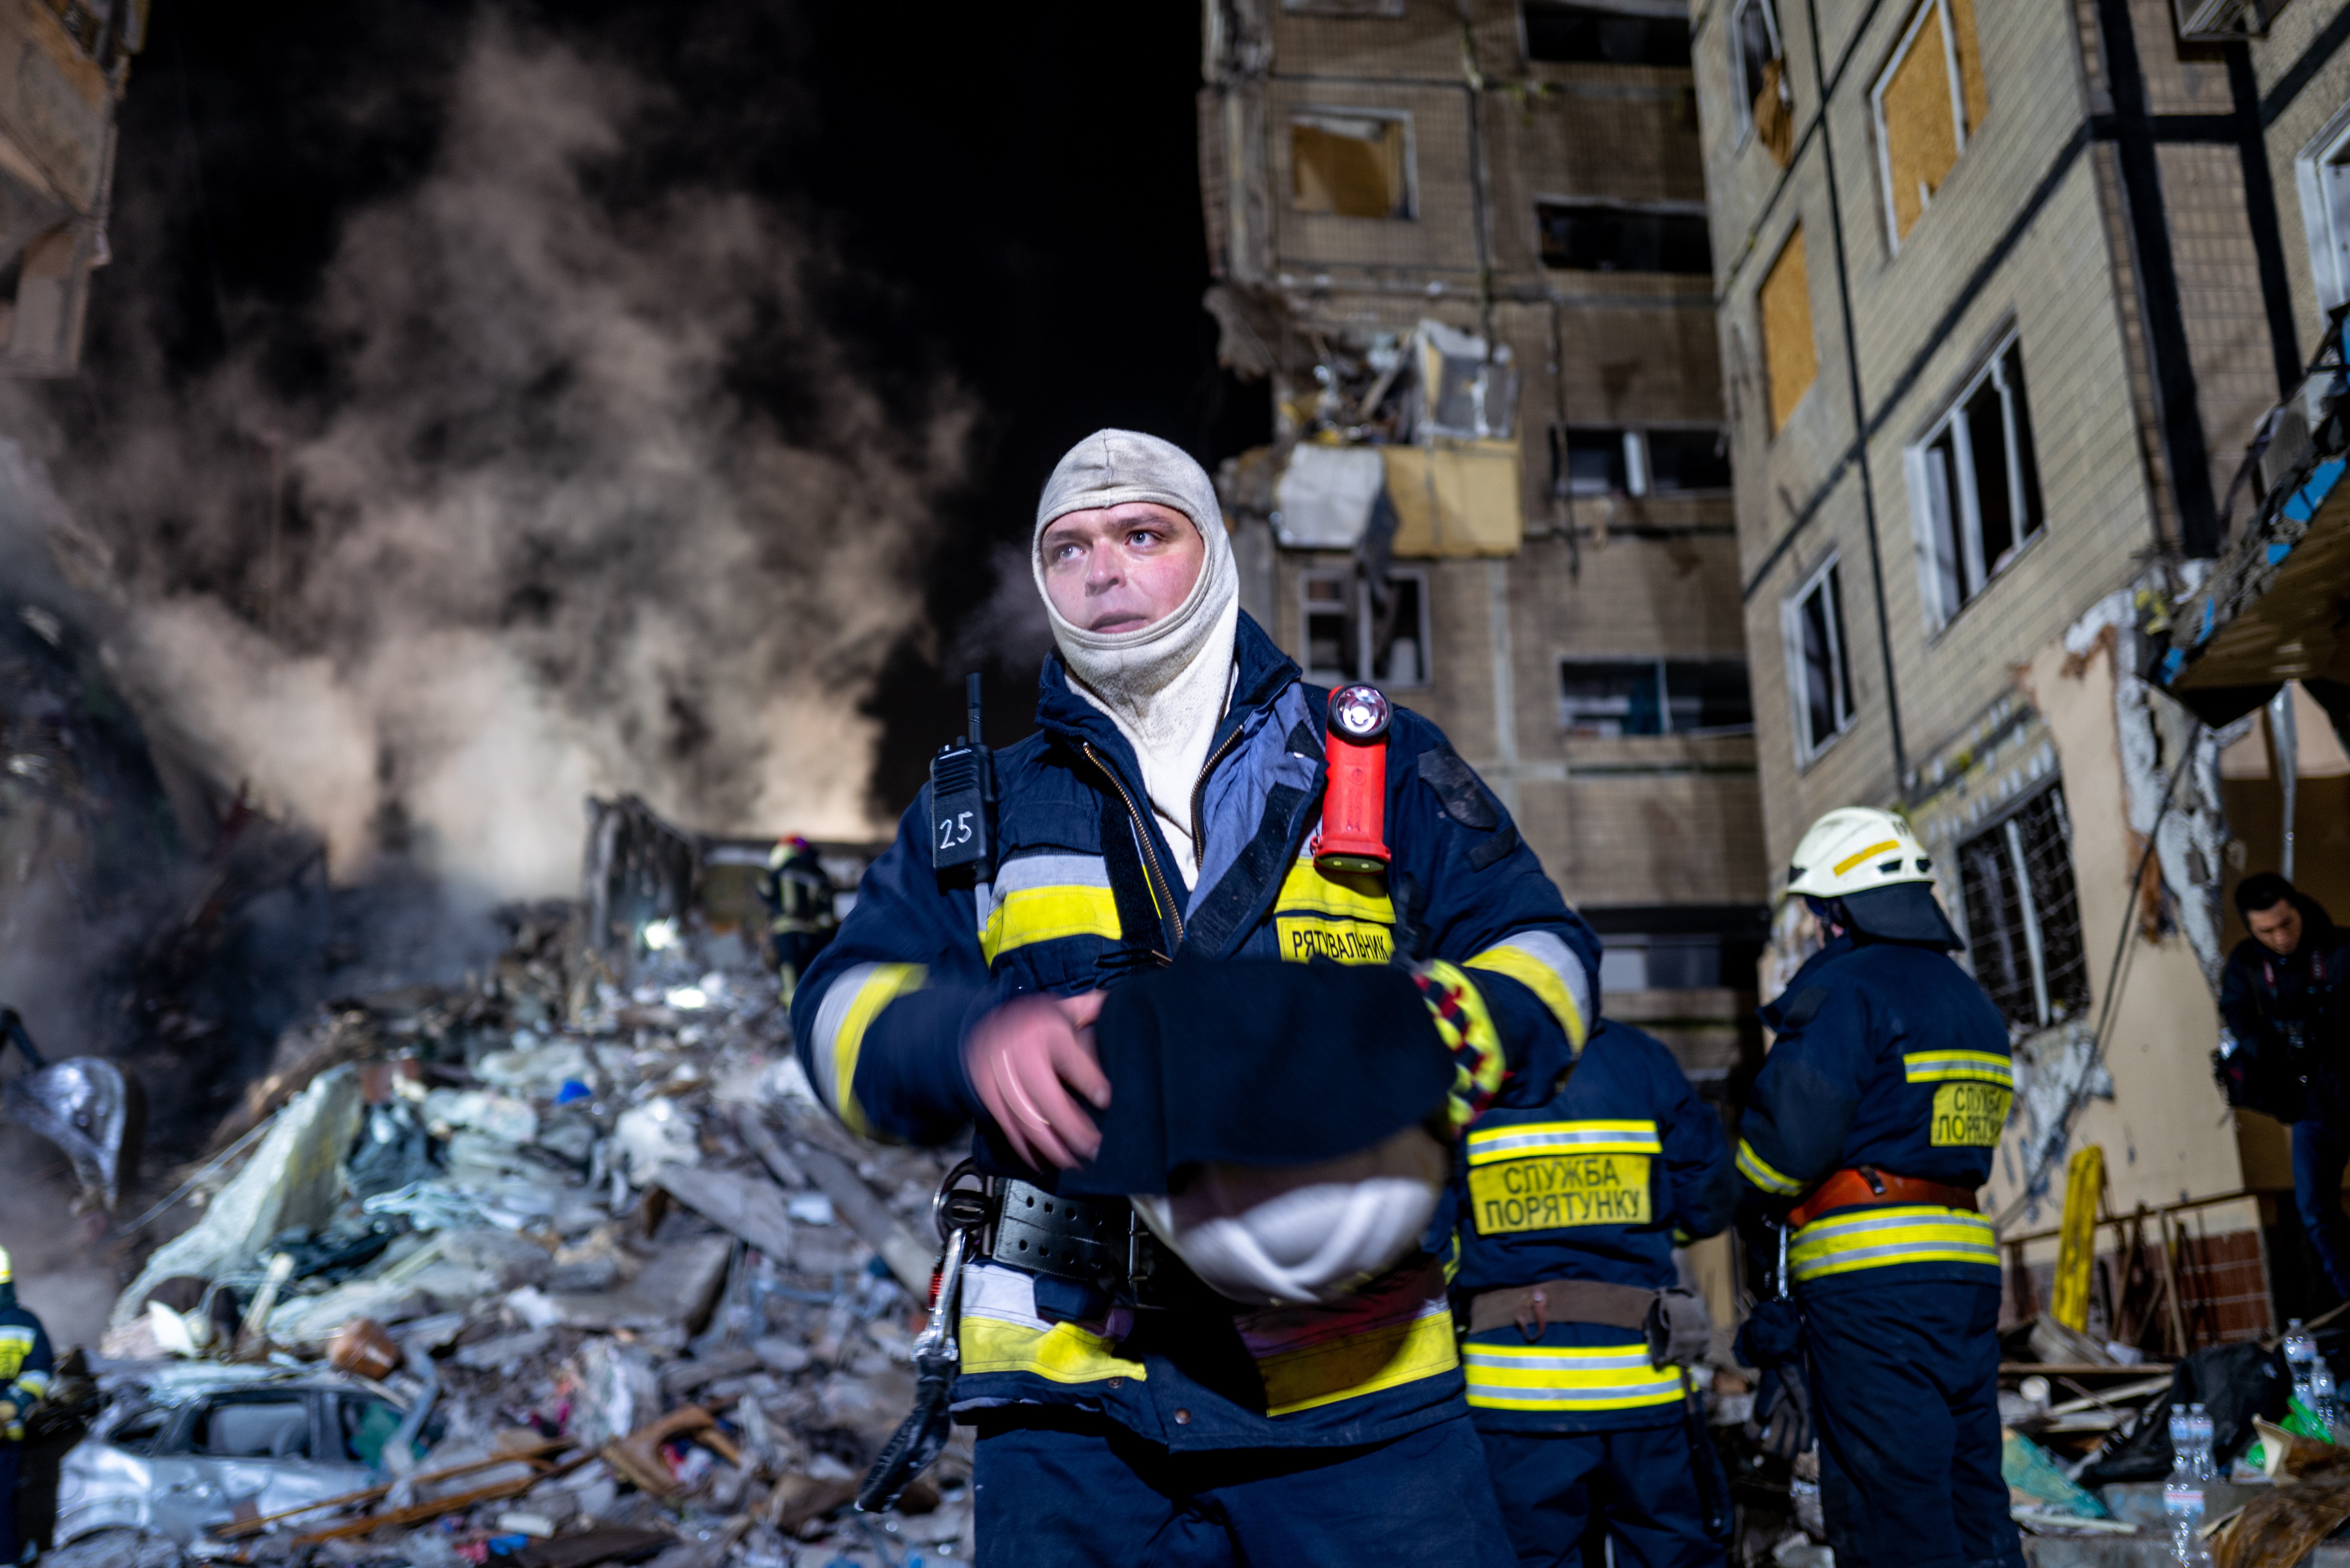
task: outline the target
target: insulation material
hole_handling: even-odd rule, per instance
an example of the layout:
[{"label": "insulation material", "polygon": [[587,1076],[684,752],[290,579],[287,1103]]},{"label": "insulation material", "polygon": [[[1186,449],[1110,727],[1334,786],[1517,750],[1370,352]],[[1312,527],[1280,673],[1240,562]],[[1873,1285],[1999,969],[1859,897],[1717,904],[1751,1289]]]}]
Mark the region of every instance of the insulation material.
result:
[{"label": "insulation material", "polygon": [[1290,547],[1352,550],[1360,539],[1388,474],[1379,448],[1300,444],[1274,488],[1274,520],[1281,545]]},{"label": "insulation material", "polygon": [[1352,217],[1399,219],[1411,217],[1408,122],[1400,118],[1357,113],[1308,112],[1294,115],[1291,123],[1292,198],[1295,211]]},{"label": "insulation material", "polygon": [[1800,223],[1794,228],[1762,284],[1757,298],[1772,433],[1775,436],[1814,380],[1818,368],[1803,232]]},{"label": "insulation material", "polygon": [[1490,352],[1485,339],[1425,318],[1416,327],[1420,428],[1424,433],[1472,439],[1510,437],[1513,431],[1519,381],[1507,346]]},{"label": "insulation material", "polygon": [[1515,441],[1437,441],[1429,445],[1383,447],[1387,485],[1399,521],[1390,553],[1398,558],[1515,556],[1523,537],[1520,446]]},{"label": "insulation material", "polygon": [[1896,235],[1905,239],[1957,161],[1960,150],[1960,132],[1951,93],[1951,56],[1938,0],[1929,0],[1905,50],[1879,85],[1877,108],[1883,136],[1882,154]]}]

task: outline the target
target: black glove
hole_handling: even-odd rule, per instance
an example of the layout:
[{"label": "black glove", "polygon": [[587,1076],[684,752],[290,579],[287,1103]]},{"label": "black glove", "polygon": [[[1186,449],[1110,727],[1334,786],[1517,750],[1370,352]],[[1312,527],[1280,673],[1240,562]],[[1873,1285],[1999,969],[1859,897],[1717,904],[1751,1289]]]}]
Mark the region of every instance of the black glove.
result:
[{"label": "black glove", "polygon": [[1793,1299],[1778,1298],[1760,1302],[1740,1329],[1732,1349],[1740,1364],[1763,1371],[1745,1433],[1767,1452],[1790,1462],[1812,1446],[1814,1438],[1812,1404],[1802,1349],[1800,1315]]}]

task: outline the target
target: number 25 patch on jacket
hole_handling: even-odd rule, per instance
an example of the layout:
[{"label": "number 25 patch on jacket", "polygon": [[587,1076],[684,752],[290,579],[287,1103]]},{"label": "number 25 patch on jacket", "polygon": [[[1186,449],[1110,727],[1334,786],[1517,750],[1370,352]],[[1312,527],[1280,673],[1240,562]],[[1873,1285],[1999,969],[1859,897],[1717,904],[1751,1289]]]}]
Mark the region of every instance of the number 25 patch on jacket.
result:
[{"label": "number 25 patch on jacket", "polygon": [[1474,1128],[1468,1138],[1468,1180],[1473,1222],[1479,1234],[1492,1235],[1583,1226],[1648,1224],[1651,1220],[1651,1163],[1662,1148],[1653,1122],[1578,1121],[1504,1125]]}]

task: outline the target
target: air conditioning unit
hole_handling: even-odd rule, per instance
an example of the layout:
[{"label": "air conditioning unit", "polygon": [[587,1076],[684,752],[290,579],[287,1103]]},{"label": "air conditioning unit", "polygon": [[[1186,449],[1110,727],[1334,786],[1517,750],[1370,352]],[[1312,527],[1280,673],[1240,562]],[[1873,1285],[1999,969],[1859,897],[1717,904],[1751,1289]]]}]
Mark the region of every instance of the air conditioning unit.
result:
[{"label": "air conditioning unit", "polygon": [[2190,42],[2227,42],[2264,36],[2270,20],[2282,10],[2287,0],[2174,0],[2180,39]]}]

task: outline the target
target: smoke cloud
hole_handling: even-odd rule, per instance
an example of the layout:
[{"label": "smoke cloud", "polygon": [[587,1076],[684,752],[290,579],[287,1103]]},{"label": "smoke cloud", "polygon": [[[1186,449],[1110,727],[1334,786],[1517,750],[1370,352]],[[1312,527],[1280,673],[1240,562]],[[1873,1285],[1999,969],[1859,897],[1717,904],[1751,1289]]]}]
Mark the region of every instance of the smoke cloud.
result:
[{"label": "smoke cloud", "polygon": [[[489,898],[568,892],[576,881],[585,794],[638,791],[672,818],[703,829],[866,836],[874,722],[858,710],[888,651],[920,618],[919,562],[938,508],[967,480],[972,401],[943,382],[911,409],[877,388],[821,317],[827,256],[805,216],[721,182],[629,179],[650,123],[680,108],[627,65],[490,14],[477,24],[451,80],[436,148],[421,179],[349,214],[299,328],[312,357],[295,393],[258,330],[198,379],[175,379],[154,355],[113,388],[103,440],[64,441],[19,392],[5,411],[49,465],[75,520],[77,575],[113,603],[106,650],[119,677],[268,809],[321,835],[338,881],[399,855]],[[161,309],[100,290],[94,311]]]}]

